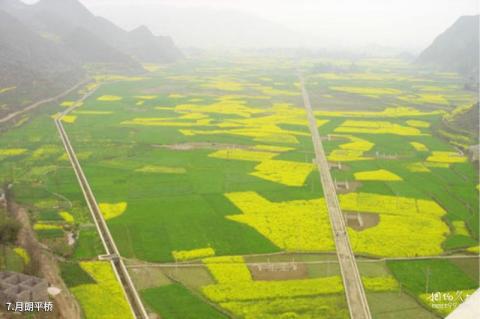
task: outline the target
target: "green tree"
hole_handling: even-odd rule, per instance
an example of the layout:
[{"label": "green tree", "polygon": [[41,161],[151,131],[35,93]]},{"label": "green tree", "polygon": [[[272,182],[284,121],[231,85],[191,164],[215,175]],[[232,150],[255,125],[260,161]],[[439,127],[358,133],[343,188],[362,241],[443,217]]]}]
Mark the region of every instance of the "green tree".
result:
[{"label": "green tree", "polygon": [[0,225],[0,244],[4,245],[13,244],[17,239],[18,233],[20,229],[20,225],[17,221],[10,219],[8,219],[3,221]]}]

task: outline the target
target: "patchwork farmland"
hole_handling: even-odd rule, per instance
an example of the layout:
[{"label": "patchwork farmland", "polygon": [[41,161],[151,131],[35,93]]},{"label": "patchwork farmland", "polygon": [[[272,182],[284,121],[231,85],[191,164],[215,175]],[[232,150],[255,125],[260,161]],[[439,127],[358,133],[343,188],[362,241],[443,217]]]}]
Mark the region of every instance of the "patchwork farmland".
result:
[{"label": "patchwork farmland", "polygon": [[[79,92],[72,92],[65,100],[49,105],[41,115],[0,136],[0,176],[6,180],[14,180],[15,201],[30,208],[37,237],[63,258],[60,272],[87,318],[103,318],[99,310],[115,314],[115,318],[132,318],[128,302],[109,262],[96,258],[106,253],[52,119],[68,108],[73,108],[61,120],[122,259],[148,312],[167,319],[212,318],[350,318],[350,314],[327,206],[317,168],[313,142],[298,76],[300,70],[311,99],[313,115],[330,167],[330,171],[372,318],[443,318],[455,308],[437,308],[431,297],[432,293],[448,293],[463,299],[478,288],[478,170],[461,147],[461,137],[454,143],[439,132],[442,121],[455,110],[473,104],[479,97],[463,88],[456,74],[415,70],[400,60],[360,60],[353,67],[350,61],[302,60],[241,57],[217,60],[189,60],[169,66],[149,66],[150,72],[143,76],[98,75]],[[327,64],[335,71],[318,71]],[[104,301],[114,297],[116,304]]]}]

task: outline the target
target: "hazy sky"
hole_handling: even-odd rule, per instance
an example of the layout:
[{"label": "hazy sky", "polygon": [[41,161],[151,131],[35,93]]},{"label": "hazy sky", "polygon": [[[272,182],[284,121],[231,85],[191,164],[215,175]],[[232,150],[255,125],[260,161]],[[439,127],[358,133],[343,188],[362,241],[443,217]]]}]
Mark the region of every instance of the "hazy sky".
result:
[{"label": "hazy sky", "polygon": [[[323,43],[329,46],[337,44],[341,46],[364,46],[372,44],[397,47],[404,49],[419,50],[428,45],[434,37],[454,22],[460,15],[479,14],[479,0],[473,0],[80,0],[95,13],[111,20],[122,27],[131,28],[142,23],[142,8],[151,14],[156,10],[164,10],[165,6],[187,8],[209,7],[218,10],[228,9],[252,14],[261,18],[272,21],[300,34],[303,39],[313,39],[317,47]],[[136,16],[130,13],[133,5],[136,9]],[[165,26],[165,31],[176,32],[176,30]],[[152,27],[157,34],[162,31]]]}]

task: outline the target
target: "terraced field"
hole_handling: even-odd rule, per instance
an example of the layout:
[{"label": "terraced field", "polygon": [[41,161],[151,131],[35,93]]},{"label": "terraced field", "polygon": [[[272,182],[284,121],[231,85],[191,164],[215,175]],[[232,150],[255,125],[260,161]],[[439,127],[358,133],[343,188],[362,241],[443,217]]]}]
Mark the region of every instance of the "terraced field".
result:
[{"label": "terraced field", "polygon": [[[313,160],[313,147],[297,76],[298,68],[303,72],[337,188],[340,204],[347,217],[349,235],[374,318],[433,318],[446,315],[447,311],[434,308],[428,294],[442,292],[467,294],[477,287],[478,253],[478,171],[464,154],[438,136],[435,129],[446,113],[477,98],[460,87],[460,81],[455,75],[414,71],[408,64],[395,60],[348,62],[336,61],[238,58],[234,59],[190,61],[156,69],[142,77],[97,76],[94,84],[45,109],[46,113],[0,136],[0,174],[4,179],[13,180],[16,200],[30,207],[38,236],[68,261],[62,264],[62,274],[88,318],[96,318],[90,310],[104,302],[105,286],[119,300],[118,318],[130,314],[107,265],[95,259],[104,251],[50,116],[76,104],[82,95],[99,88],[62,121],[118,248],[149,311],[158,313],[163,318],[349,318],[325,200]],[[460,280],[445,280],[445,272]],[[449,255],[462,258],[437,258]],[[329,65],[335,72],[323,70]]]}]

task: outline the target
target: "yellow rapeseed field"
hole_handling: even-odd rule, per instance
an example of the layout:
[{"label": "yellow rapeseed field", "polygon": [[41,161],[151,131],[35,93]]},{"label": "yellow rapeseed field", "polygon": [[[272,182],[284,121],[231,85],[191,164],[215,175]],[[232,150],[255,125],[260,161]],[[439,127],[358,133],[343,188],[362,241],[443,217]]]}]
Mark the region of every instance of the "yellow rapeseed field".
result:
[{"label": "yellow rapeseed field", "polygon": [[413,127],[422,128],[426,128],[430,127],[430,123],[425,121],[415,120],[408,120],[407,119],[406,124]]},{"label": "yellow rapeseed field", "polygon": [[446,237],[449,231],[448,226],[438,218],[419,215],[415,217],[409,216],[399,216],[384,214],[380,216],[380,220],[378,225],[359,232],[352,229],[348,230],[352,247],[355,252],[368,254],[376,256],[397,257],[432,256],[443,253],[442,244]]},{"label": "yellow rapeseed field", "polygon": [[236,160],[249,161],[260,162],[268,160],[278,155],[277,153],[268,152],[264,151],[254,151],[243,149],[222,149],[208,155],[209,157],[216,158],[231,160]]},{"label": "yellow rapeseed field", "polygon": [[338,293],[343,291],[342,279],[338,276],[299,280],[277,281],[253,281],[233,282],[206,286],[202,288],[202,292],[211,300],[215,302],[219,302],[240,301],[283,298],[292,298],[305,296],[309,296]]},{"label": "yellow rapeseed field", "polygon": [[20,247],[16,247],[13,249],[16,254],[22,258],[24,265],[28,265],[29,264],[31,259],[30,260],[30,256],[28,253],[24,248]]},{"label": "yellow rapeseed field", "polygon": [[135,170],[136,172],[149,173],[153,173],[172,174],[184,174],[186,173],[186,169],[182,167],[174,167],[164,166],[150,165],[146,165],[145,167],[139,168]]},{"label": "yellow rapeseed field", "polygon": [[323,199],[309,200],[300,200],[281,202],[271,202],[254,192],[238,192],[224,194],[230,201],[243,212],[243,214],[226,216],[228,219],[249,225],[271,241],[280,248],[290,251],[329,251],[334,248],[326,206]]},{"label": "yellow rapeseed field", "polygon": [[[252,319],[260,318],[265,319],[301,319],[324,318],[323,313],[328,312],[334,313],[338,310],[336,308],[341,302],[345,298],[337,293],[332,295],[323,295],[302,297],[290,298],[283,298],[265,299],[254,301],[236,301],[220,303],[220,306],[239,318]],[[304,314],[303,309],[314,310],[318,310],[319,314],[318,317],[313,317],[309,314]],[[348,315],[346,315],[339,318],[347,318]]]},{"label": "yellow rapeseed field", "polygon": [[255,172],[250,173],[250,175],[289,186],[303,186],[307,178],[314,169],[314,165],[310,163],[297,162],[281,160],[265,160],[255,167]]},{"label": "yellow rapeseed field", "polygon": [[339,147],[344,150],[348,150],[361,151],[365,152],[370,150],[373,148],[374,144],[364,139],[350,135],[330,135],[333,137],[341,137],[350,139],[350,143],[341,144]]},{"label": "yellow rapeseed field", "polygon": [[339,147],[340,149],[333,150],[327,157],[329,161],[344,162],[349,161],[368,160],[373,158],[363,156],[365,152],[370,150],[373,148],[374,144],[364,139],[356,137],[357,136],[347,135],[333,134],[332,137],[337,138],[347,138],[351,142],[342,144]]},{"label": "yellow rapeseed field", "polygon": [[75,219],[73,215],[66,211],[63,211],[59,212],[60,217],[66,222],[70,224],[74,224],[75,223]]},{"label": "yellow rapeseed field", "polygon": [[371,157],[367,157],[363,156],[364,151],[350,150],[333,150],[327,157],[329,161],[336,162],[358,161],[361,160],[368,160],[372,159]]},{"label": "yellow rapeseed field", "polygon": [[450,166],[450,164],[449,163],[431,162],[423,162],[423,165],[427,167],[434,168],[449,168]]},{"label": "yellow rapeseed field", "polygon": [[356,180],[361,181],[402,181],[403,179],[399,176],[387,170],[383,169],[378,169],[380,170],[358,172],[354,173],[354,176]]},{"label": "yellow rapeseed field", "polygon": [[80,267],[92,277],[97,282],[94,284],[83,284],[69,288],[79,302],[81,306],[86,318],[91,319],[101,319],[105,318],[120,319],[133,319],[130,307],[127,301],[120,285],[116,278],[110,263],[102,261],[85,261],[80,263]]},{"label": "yellow rapeseed field", "polygon": [[359,231],[348,229],[353,249],[357,252],[380,256],[429,256],[443,253],[442,244],[449,232],[448,226],[442,220],[442,216],[447,213],[435,202],[428,200],[364,193],[350,193],[339,196],[341,206],[344,211],[372,213],[379,213],[379,222],[376,226]]},{"label": "yellow rapeseed field", "polygon": [[210,113],[232,115],[236,115],[243,118],[249,117],[253,114],[263,113],[263,111],[259,109],[248,106],[246,101],[237,99],[231,99],[227,97],[218,99],[220,100],[214,103],[205,105],[193,104],[180,104],[175,107],[176,112],[191,112]]},{"label": "yellow rapeseed field", "polygon": [[121,124],[126,125],[132,125],[151,126],[174,127],[184,127],[205,126],[209,126],[211,120],[203,121],[204,120],[189,121],[191,122],[180,120],[180,118],[133,118],[133,119],[121,122]]},{"label": "yellow rapeseed field", "polygon": [[417,142],[410,142],[410,144],[416,151],[423,152],[428,151],[428,150],[427,146],[421,143]]},{"label": "yellow rapeseed field", "polygon": [[452,163],[463,163],[467,161],[467,157],[466,157],[455,152],[441,151],[433,151],[432,153],[427,159],[428,162],[432,162],[445,163],[449,164]]},{"label": "yellow rapeseed field", "polygon": [[36,223],[33,228],[35,229],[33,230],[61,230],[62,228],[62,226],[54,224]]},{"label": "yellow rapeseed field", "polygon": [[256,142],[266,143],[283,144],[298,144],[299,142],[297,138],[293,135],[287,133],[283,130],[279,128],[274,130],[270,127],[265,130],[262,128],[246,128],[223,130],[192,130],[182,129],[178,130],[185,136],[206,135],[232,135],[250,137]]},{"label": "yellow rapeseed field", "polygon": [[152,73],[162,69],[163,67],[163,66],[156,64],[146,63],[148,64],[142,64],[142,67],[149,72],[151,72]]},{"label": "yellow rapeseed field", "polygon": [[16,89],[16,86],[11,86],[13,87],[0,88],[0,94],[7,93],[7,92],[12,91]]},{"label": "yellow rapeseed field", "polygon": [[[234,135],[248,137],[252,138],[255,142],[279,144],[295,144],[299,143],[297,136],[310,136],[307,129],[306,115],[304,110],[287,103],[276,103],[269,109],[254,108],[247,105],[245,101],[235,96],[223,96],[215,103],[207,105],[185,104],[175,106],[175,112],[183,114],[186,112],[197,113],[213,113],[231,115],[237,115],[239,119],[227,119],[224,121],[204,122],[210,126],[215,126],[220,129],[208,130],[203,130],[181,129],[179,131],[186,136],[205,135]],[[298,129],[285,129],[280,127],[281,123],[300,127]],[[321,120],[316,124],[321,125],[327,123],[327,120]],[[197,123],[182,125],[185,126],[194,126],[199,124]],[[178,120],[168,119],[178,124]]]},{"label": "yellow rapeseed field", "polygon": [[267,86],[257,85],[256,87],[261,93],[262,94],[266,96],[299,96],[301,92],[297,91],[296,91],[281,89],[276,88]]},{"label": "yellow rapeseed field", "polygon": [[480,255],[480,246],[473,246],[475,247],[470,247],[466,249],[467,251],[478,255],[479,253]]},{"label": "yellow rapeseed field", "polygon": [[348,211],[354,211],[399,215],[409,216],[426,215],[441,217],[446,213],[444,209],[435,202],[430,200],[417,199],[398,196],[383,195],[368,193],[351,193],[338,195],[342,209]]},{"label": "yellow rapeseed field", "polygon": [[244,260],[242,256],[224,256],[222,257],[217,257],[207,258],[203,259],[203,263],[205,264],[212,275],[219,284],[223,284],[241,282],[248,282],[253,281],[249,270],[245,264]]},{"label": "yellow rapeseed field", "polygon": [[454,227],[455,231],[456,234],[459,235],[470,236],[470,234],[468,230],[464,221],[453,221],[452,223]]},{"label": "yellow rapeseed field", "polygon": [[123,99],[121,96],[108,95],[104,95],[99,97],[96,99],[99,101],[119,101]]},{"label": "yellow rapeseed field", "polygon": [[413,172],[426,173],[431,172],[429,168],[423,163],[419,162],[415,162],[417,163],[410,163],[406,166],[409,171]]},{"label": "yellow rapeseed field", "polygon": [[213,248],[208,247],[206,248],[202,248],[191,250],[172,251],[172,256],[174,257],[175,261],[183,261],[202,258],[207,257],[214,256],[215,252]]},{"label": "yellow rapeseed field", "polygon": [[74,124],[77,118],[77,116],[73,115],[65,115],[63,116],[62,116],[61,120],[66,123],[72,124],[73,122]]},{"label": "yellow rapeseed field", "polygon": [[343,133],[356,133],[379,134],[391,134],[405,136],[415,136],[422,135],[421,131],[417,128],[414,127],[404,126],[398,124],[385,121],[366,121],[346,120],[341,126],[336,128],[334,132]]},{"label": "yellow rapeseed field", "polygon": [[27,152],[27,149],[21,148],[9,148],[5,149],[0,149],[0,156],[5,157],[14,156],[18,156],[23,154]]},{"label": "yellow rapeseed field", "polygon": [[74,101],[64,101],[59,105],[66,107],[70,107],[74,105],[75,105],[76,102]]},{"label": "yellow rapeseed field", "polygon": [[281,146],[271,145],[255,145],[254,148],[258,150],[272,152],[286,152],[294,150],[294,148],[290,147]]},{"label": "yellow rapeseed field", "polygon": [[99,203],[99,207],[106,221],[107,220],[112,219],[121,215],[126,211],[127,207],[127,203],[125,202],[121,202],[119,203]]},{"label": "yellow rapeseed field", "polygon": [[142,100],[153,100],[157,98],[159,96],[153,95],[145,95],[141,96],[135,96],[135,98]]},{"label": "yellow rapeseed field", "polygon": [[32,154],[32,158],[37,160],[40,159],[49,157],[50,155],[54,155],[62,152],[62,149],[55,145],[47,144],[35,150]]},{"label": "yellow rapeseed field", "polygon": [[179,117],[179,119],[187,119],[196,120],[209,118],[209,116],[205,114],[201,113],[185,113],[185,114]]},{"label": "yellow rapeseed field", "polygon": [[450,102],[443,95],[439,94],[420,94],[418,95],[407,95],[398,97],[398,100],[399,99],[406,102],[421,105],[428,104],[445,105],[446,105]]},{"label": "yellow rapeseed field", "polygon": [[330,90],[348,93],[359,94],[359,95],[370,96],[392,95],[396,95],[401,93],[401,91],[396,89],[388,88],[365,87],[355,87],[339,86],[329,87]]},{"label": "yellow rapeseed field", "polygon": [[351,117],[359,118],[366,117],[370,118],[374,117],[389,118],[410,117],[428,115],[441,114],[445,112],[440,110],[439,111],[425,112],[420,111],[414,108],[406,107],[396,107],[394,108],[387,108],[382,111],[377,112],[355,111],[316,111],[313,113],[317,116],[336,117],[344,117],[353,118]]}]

